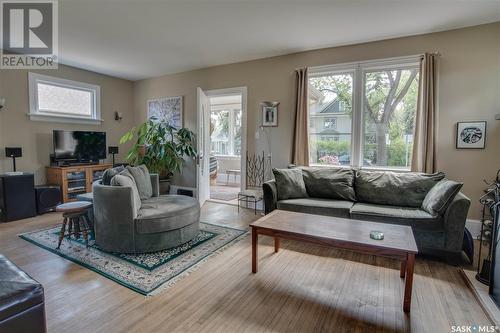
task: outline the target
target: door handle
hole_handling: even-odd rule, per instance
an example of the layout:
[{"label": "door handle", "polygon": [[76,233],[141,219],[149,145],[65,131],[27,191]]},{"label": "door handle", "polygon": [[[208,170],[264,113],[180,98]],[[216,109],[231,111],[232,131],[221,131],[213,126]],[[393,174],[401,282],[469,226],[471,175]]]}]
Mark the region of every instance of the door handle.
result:
[{"label": "door handle", "polygon": [[197,165],[201,165],[200,164],[203,159],[203,154],[198,154],[196,157],[196,161]]}]

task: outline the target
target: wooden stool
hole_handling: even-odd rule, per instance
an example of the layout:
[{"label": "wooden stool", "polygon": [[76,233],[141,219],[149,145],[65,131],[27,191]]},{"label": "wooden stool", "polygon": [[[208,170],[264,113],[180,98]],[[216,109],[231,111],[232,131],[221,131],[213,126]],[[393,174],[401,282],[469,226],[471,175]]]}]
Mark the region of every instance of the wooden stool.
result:
[{"label": "wooden stool", "polygon": [[59,249],[66,232],[66,226],[68,226],[67,236],[75,235],[77,239],[80,238],[80,234],[82,234],[86,243],[87,248],[88,246],[88,232],[92,232],[89,221],[88,221],[86,216],[86,212],[88,208],[92,207],[92,202],[76,201],[62,204],[57,206],[56,209],[57,212],[62,212],[64,218],[60,233],[59,238],[57,249]]}]

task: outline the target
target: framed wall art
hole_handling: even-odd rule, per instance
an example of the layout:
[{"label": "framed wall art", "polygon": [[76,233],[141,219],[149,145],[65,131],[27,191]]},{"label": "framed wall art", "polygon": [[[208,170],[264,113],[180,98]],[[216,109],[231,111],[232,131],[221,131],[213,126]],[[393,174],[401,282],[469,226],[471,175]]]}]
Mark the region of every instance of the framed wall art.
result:
[{"label": "framed wall art", "polygon": [[182,128],[183,122],[183,96],[178,96],[176,97],[165,97],[147,100],[147,113],[148,119],[153,117],[159,120],[168,122],[171,126],[177,129]]},{"label": "framed wall art", "polygon": [[486,140],[486,131],[487,121],[474,121],[472,122],[457,122],[457,128],[456,149],[484,149]]},{"label": "framed wall art", "polygon": [[261,104],[262,108],[262,126],[265,127],[277,127],[278,125],[278,108],[279,102],[264,102]]}]

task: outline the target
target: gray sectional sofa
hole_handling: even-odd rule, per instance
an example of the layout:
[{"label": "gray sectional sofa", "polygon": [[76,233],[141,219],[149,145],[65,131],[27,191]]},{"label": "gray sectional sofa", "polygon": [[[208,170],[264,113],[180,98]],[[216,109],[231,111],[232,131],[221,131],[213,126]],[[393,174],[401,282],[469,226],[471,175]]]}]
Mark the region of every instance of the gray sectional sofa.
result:
[{"label": "gray sectional sofa", "polygon": [[398,173],[385,171],[372,171],[317,167],[273,170],[276,178],[263,184],[265,214],[277,209],[346,218],[412,226],[420,253],[436,255],[457,254],[461,252],[466,219],[471,200],[459,191],[462,184],[445,179],[445,174]]}]

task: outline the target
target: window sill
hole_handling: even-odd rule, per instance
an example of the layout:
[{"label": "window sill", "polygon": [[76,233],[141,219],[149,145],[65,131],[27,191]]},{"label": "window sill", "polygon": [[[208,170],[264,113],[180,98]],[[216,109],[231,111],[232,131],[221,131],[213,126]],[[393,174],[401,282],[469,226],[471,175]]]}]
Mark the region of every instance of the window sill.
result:
[{"label": "window sill", "polygon": [[35,121],[54,122],[63,123],[86,124],[96,125],[100,125],[103,121],[103,119],[94,119],[78,117],[66,116],[48,115],[44,114],[28,113],[30,120]]},{"label": "window sill", "polygon": [[215,155],[211,155],[219,159],[232,160],[240,160],[241,158],[241,156],[233,155],[221,155],[213,154]]},{"label": "window sill", "polygon": [[310,164],[311,167],[330,168],[343,169],[350,168],[360,170],[377,171],[381,171],[402,172],[411,172],[411,169],[401,168],[382,167],[370,166],[372,167],[368,166],[357,167],[345,165],[335,165],[315,164]]}]

